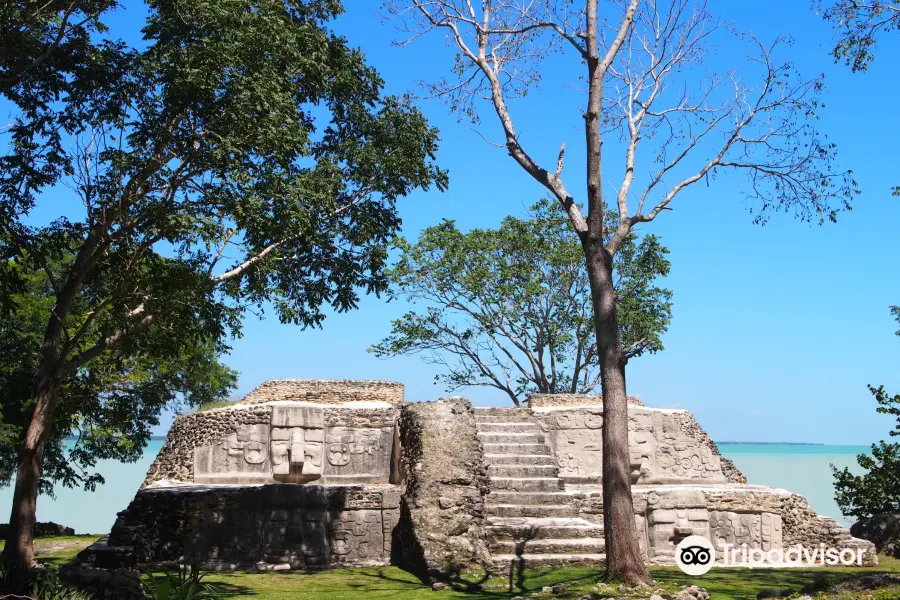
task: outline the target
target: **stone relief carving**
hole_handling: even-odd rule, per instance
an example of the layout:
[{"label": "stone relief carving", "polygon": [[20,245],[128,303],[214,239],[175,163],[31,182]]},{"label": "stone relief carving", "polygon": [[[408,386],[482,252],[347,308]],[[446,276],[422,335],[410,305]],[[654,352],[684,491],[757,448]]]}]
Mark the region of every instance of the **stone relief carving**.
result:
[{"label": "stone relief carving", "polygon": [[271,447],[273,474],[274,479],[282,482],[305,483],[319,479],[323,476],[324,442],[324,410],[318,407],[287,407],[275,406],[272,414]]},{"label": "stone relief carving", "polygon": [[[388,482],[390,474],[390,464],[393,448],[394,426],[368,427],[325,426],[325,411],[322,407],[303,405],[277,405],[272,407],[270,422],[237,426],[214,445],[198,447],[194,452],[194,481],[200,483],[229,483],[233,484],[282,482],[291,483],[327,482],[330,475],[336,483]],[[353,414],[348,417],[349,422],[361,421],[360,415]]]},{"label": "stone relief carving", "polygon": [[238,425],[235,430],[224,437],[215,445],[197,447],[194,451],[194,481],[205,483],[252,483],[270,480],[271,465],[269,458],[269,428],[267,424]]},{"label": "stone relief carving", "polygon": [[718,551],[723,551],[725,543],[737,548],[746,543],[749,548],[757,548],[767,551],[771,549],[783,547],[782,526],[782,516],[772,513],[740,513],[720,511],[711,511],[710,516],[710,525],[712,532],[712,540]]},{"label": "stone relief carving", "polygon": [[338,467],[347,465],[350,461],[352,456],[365,454],[373,457],[382,451],[381,440],[381,430],[370,429],[352,430],[347,430],[340,428],[334,428],[339,432],[330,434],[326,438],[328,460],[331,465]]},{"label": "stone relief carving", "polygon": [[[720,457],[707,447],[683,432],[678,413],[649,410],[631,406],[629,410],[629,449],[632,483],[672,483],[697,481],[724,482]],[[555,412],[542,419],[562,477],[571,479],[599,483],[602,476],[602,431],[603,417],[601,409],[578,409]]]},{"label": "stone relief carving", "polygon": [[681,540],[691,535],[701,535],[709,538],[710,517],[705,496],[702,492],[682,492],[678,493],[662,494],[650,493],[647,498],[647,556],[652,563],[670,563],[674,560],[675,548]]},{"label": "stone relief carving", "polygon": [[242,457],[246,463],[252,465],[264,463],[267,457],[266,449],[267,443],[267,439],[266,432],[257,426],[244,426],[236,431],[235,434],[228,436],[223,442],[223,448],[230,457]]},{"label": "stone relief carving", "polygon": [[555,447],[557,463],[560,469],[560,476],[589,477],[602,473],[602,436],[599,430],[569,429],[564,431],[557,431],[555,437]]},{"label": "stone relief carving", "polygon": [[380,510],[357,510],[342,512],[337,520],[329,524],[331,547],[332,562],[345,562],[351,559],[356,562],[362,562],[382,558],[384,551],[384,531],[382,521],[382,515]]}]

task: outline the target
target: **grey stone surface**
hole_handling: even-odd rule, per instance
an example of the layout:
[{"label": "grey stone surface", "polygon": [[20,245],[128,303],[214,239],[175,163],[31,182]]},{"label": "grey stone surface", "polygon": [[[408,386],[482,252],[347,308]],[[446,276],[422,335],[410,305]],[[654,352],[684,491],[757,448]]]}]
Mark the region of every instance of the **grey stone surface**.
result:
[{"label": "grey stone surface", "polygon": [[399,526],[395,531],[395,562],[426,580],[442,578],[473,566],[487,565],[488,549],[484,539],[484,498],[488,486],[481,445],[476,435],[474,414],[468,400],[454,398],[427,403],[412,403],[403,406],[400,420],[401,442],[403,449],[402,470],[404,483]]},{"label": "grey stone surface", "polygon": [[143,488],[126,509],[120,513],[108,540],[108,546],[133,548],[137,562],[148,563],[181,560],[198,561],[209,569],[256,569],[260,565],[287,565],[295,569],[387,564],[390,556],[393,529],[399,517],[399,493],[396,486],[310,486],[287,484],[273,484],[261,486],[209,486],[191,485]]}]

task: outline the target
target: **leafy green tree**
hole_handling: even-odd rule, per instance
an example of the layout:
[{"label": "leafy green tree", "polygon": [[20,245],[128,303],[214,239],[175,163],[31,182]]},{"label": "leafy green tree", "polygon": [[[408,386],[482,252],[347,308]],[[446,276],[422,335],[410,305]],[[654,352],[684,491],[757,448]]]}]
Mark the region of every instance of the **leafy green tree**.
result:
[{"label": "leafy green tree", "polygon": [[[854,475],[847,467],[840,471],[832,464],[831,468],[835,479],[835,499],[843,514],[863,518],[882,513],[900,513],[900,443],[890,443],[882,440],[871,446],[872,455],[863,454],[857,455],[857,463],[866,472],[861,475]],[[893,431],[888,432],[890,436],[900,436],[900,395],[890,396],[883,386],[876,388],[868,386],[878,405],[877,412],[897,416],[898,422]]]},{"label": "leafy green tree", "polygon": [[[839,471],[832,463],[831,468],[835,481],[835,499],[843,514],[863,518],[882,513],[900,512],[900,443],[890,443],[883,440],[871,446],[872,455],[861,454],[857,456],[857,464],[866,472],[861,475],[855,475],[847,467]],[[900,395],[891,396],[883,386],[876,388],[870,385],[869,389],[878,404],[877,412],[896,416],[898,421],[893,431],[888,432],[891,437],[900,436]],[[900,323],[900,307],[894,305],[890,311],[895,318]],[[900,330],[895,333],[900,337]]]},{"label": "leafy green tree", "polygon": [[0,85],[15,83],[25,76],[57,89],[65,85],[67,75],[78,65],[83,64],[92,47],[89,36],[106,31],[99,16],[117,6],[116,0],[7,0],[0,5]]},{"label": "leafy green tree", "polygon": [[[305,326],[321,325],[324,305],[342,311],[356,307],[360,292],[377,293],[386,287],[384,268],[391,240],[400,226],[395,201],[416,188],[445,185],[446,176],[433,162],[439,137],[408,98],[383,96],[383,82],[358,51],[330,30],[330,22],[343,10],[338,0],[150,0],[141,43],[119,41],[114,30],[88,39],[81,59],[72,64],[45,62],[0,90],[19,110],[7,133],[9,150],[0,160],[0,230],[11,245],[8,259],[32,261],[46,273],[53,306],[43,314],[39,364],[33,386],[33,409],[20,451],[5,562],[15,572],[33,565],[32,530],[44,452],[58,419],[72,419],[64,390],[74,377],[122,377],[149,355],[177,361],[188,352],[239,334],[244,313],[272,306],[280,321]],[[40,228],[29,217],[38,205],[58,217]],[[22,26],[15,11],[1,13],[4,31]],[[93,366],[104,360],[108,371]]]},{"label": "leafy green tree", "polygon": [[[46,442],[41,469],[40,492],[52,495],[55,484],[92,490],[104,482],[103,474],[95,470],[97,460],[106,459],[133,462],[139,459],[164,407],[194,406],[223,399],[236,385],[238,374],[218,361],[225,348],[222,344],[196,338],[184,339],[177,355],[161,354],[155,350],[172,346],[157,343],[128,354],[105,354],[92,361],[64,382],[60,390],[60,405],[66,408],[59,411]],[[16,472],[19,452],[34,407],[33,390],[40,362],[41,339],[47,315],[53,305],[52,289],[44,271],[33,267],[29,272],[23,272],[24,263],[8,263],[7,281],[18,280],[19,290],[7,296],[6,308],[0,314],[0,484],[9,485]],[[80,315],[90,304],[89,298],[79,295],[73,306],[73,315]]]},{"label": "leafy green tree", "polygon": [[[558,205],[546,200],[533,207],[530,219],[506,218],[498,229],[461,232],[451,220],[424,230],[415,245],[401,240],[402,258],[391,274],[396,294],[425,307],[393,321],[391,335],[369,349],[378,356],[415,355],[446,370],[436,378],[450,390],[470,386],[489,386],[503,391],[517,407],[529,393],[591,393],[599,387],[600,377],[589,281],[580,244],[572,232],[566,215]],[[614,260],[615,289],[619,303],[619,328],[627,359],[662,350],[661,336],[671,319],[671,291],[655,286],[656,279],[669,273],[667,251],[652,234],[639,239],[633,232],[624,241]]]}]

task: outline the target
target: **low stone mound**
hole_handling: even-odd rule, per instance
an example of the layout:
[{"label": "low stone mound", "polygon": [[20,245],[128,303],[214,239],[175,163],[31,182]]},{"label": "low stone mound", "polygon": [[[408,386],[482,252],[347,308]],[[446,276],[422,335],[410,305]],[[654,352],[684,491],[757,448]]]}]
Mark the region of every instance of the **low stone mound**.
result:
[{"label": "low stone mound", "polygon": [[342,404],[352,402],[384,402],[396,407],[404,401],[404,385],[395,382],[374,380],[288,379],[275,379],[264,382],[239,402],[243,404],[256,404],[277,401],[292,401],[325,404]]},{"label": "low stone mound", "polygon": [[[34,529],[34,537],[38,538],[47,537],[76,536],[74,529],[54,522],[36,522]],[[9,524],[0,524],[0,537],[7,538]]]},{"label": "low stone mound", "polygon": [[[528,398],[528,407],[535,408],[570,407],[583,406],[602,405],[603,401],[602,396],[594,394],[531,394]],[[645,406],[637,397],[627,397],[628,405],[644,407]]]}]

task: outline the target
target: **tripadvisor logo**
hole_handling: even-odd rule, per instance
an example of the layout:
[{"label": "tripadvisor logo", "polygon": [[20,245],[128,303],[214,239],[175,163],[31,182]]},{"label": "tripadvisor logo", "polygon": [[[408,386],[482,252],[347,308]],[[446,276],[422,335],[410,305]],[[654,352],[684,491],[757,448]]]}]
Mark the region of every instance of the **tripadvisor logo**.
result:
[{"label": "tripadvisor logo", "polygon": [[685,538],[676,546],[675,555],[676,564],[686,575],[697,576],[706,574],[711,568],[715,561],[715,549],[710,541],[706,538],[702,536],[693,535]]},{"label": "tripadvisor logo", "polygon": [[[832,566],[862,566],[864,552],[863,548],[846,548],[842,549],[830,548],[821,543],[818,548],[805,548],[799,544],[786,549],[776,548],[768,551],[743,544],[739,546],[731,544],[722,544],[720,565],[727,567],[787,567],[823,565]],[[702,536],[693,535],[684,539],[676,546],[675,559],[677,566],[686,574],[693,576],[703,575],[711,569],[716,560],[716,551],[711,541]]]}]

